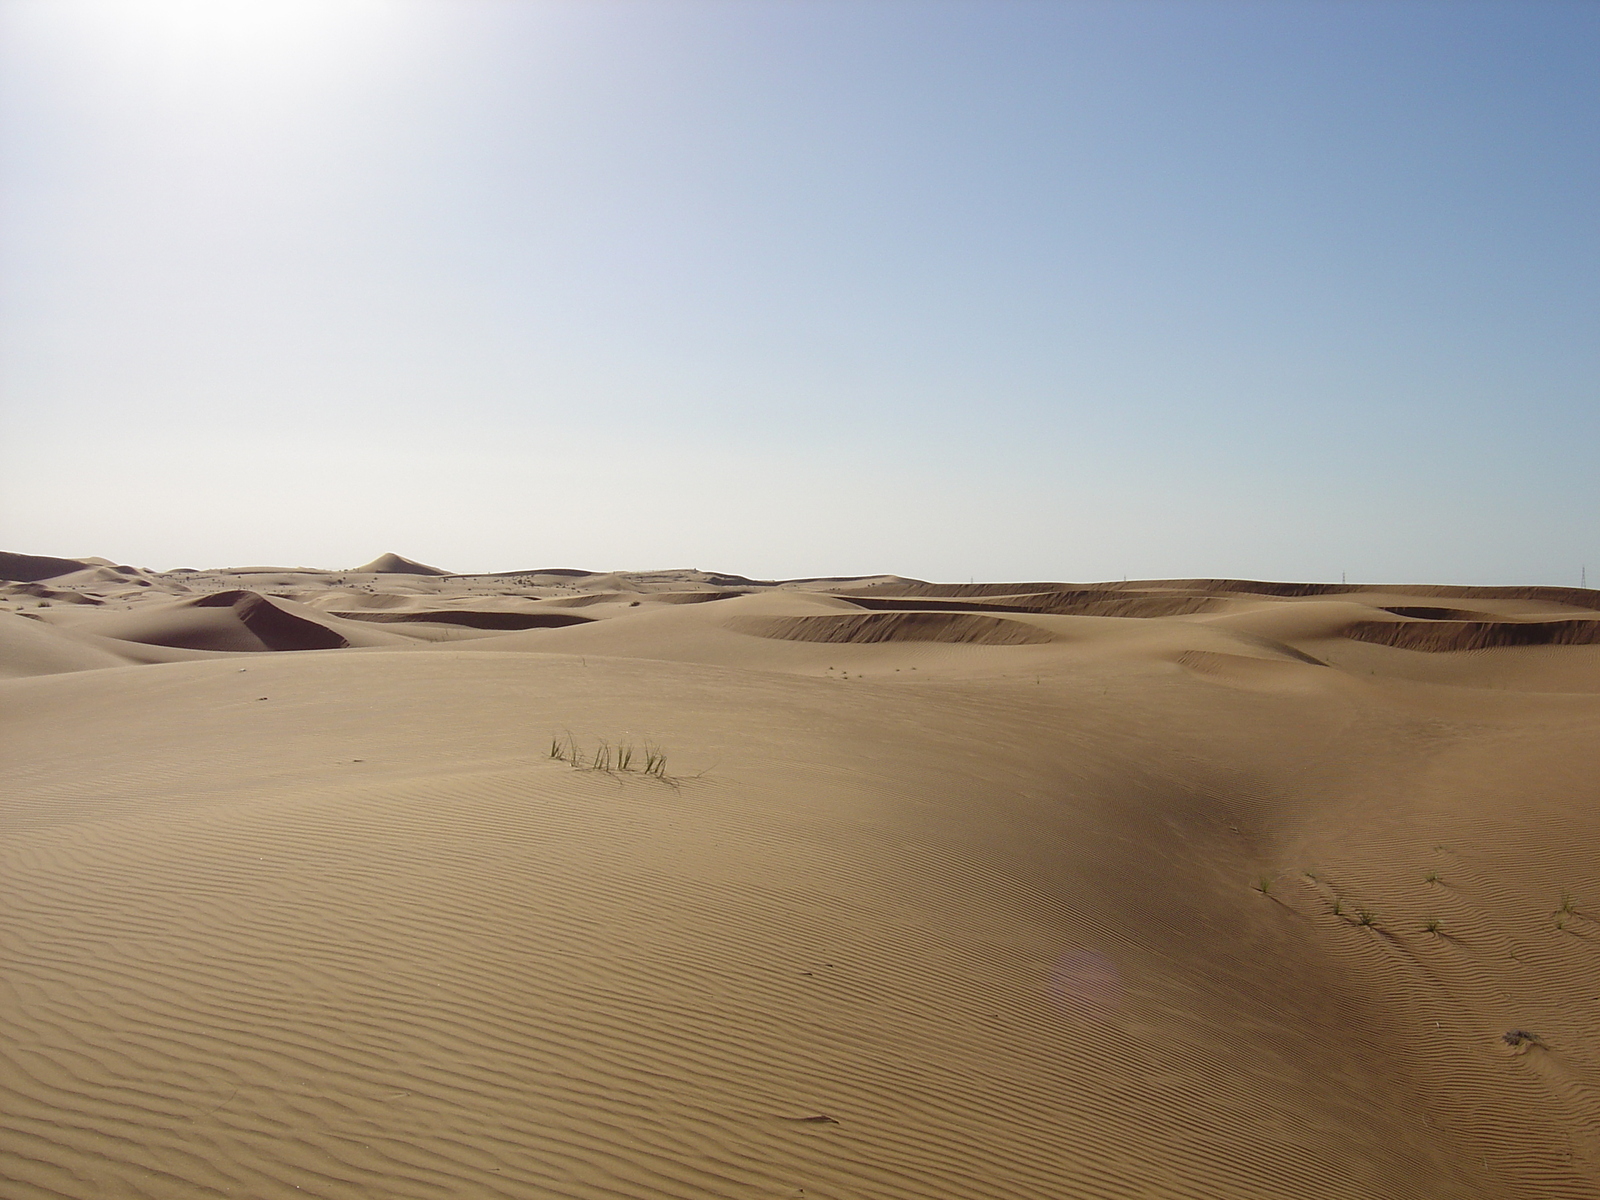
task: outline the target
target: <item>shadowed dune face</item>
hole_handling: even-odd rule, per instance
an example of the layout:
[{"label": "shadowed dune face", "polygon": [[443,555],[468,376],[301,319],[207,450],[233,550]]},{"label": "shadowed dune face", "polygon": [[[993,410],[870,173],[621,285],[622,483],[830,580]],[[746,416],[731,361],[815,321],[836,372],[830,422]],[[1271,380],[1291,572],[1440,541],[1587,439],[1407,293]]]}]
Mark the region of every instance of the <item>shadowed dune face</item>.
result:
[{"label": "shadowed dune face", "polygon": [[1388,622],[1378,621],[1353,623],[1344,630],[1344,636],[1361,641],[1407,649],[1434,652],[1467,651],[1520,646],[1582,646],[1600,644],[1600,620],[1568,620],[1549,622],[1507,622],[1437,619],[1428,621]]},{"label": "shadowed dune face", "polygon": [[456,625],[485,630],[521,630],[537,628],[553,628],[587,623],[590,618],[569,614],[546,612],[481,611],[460,609],[401,612],[374,610],[331,614],[344,618],[387,624],[398,623],[435,623]]},{"label": "shadowed dune face", "polygon": [[85,569],[89,564],[78,560],[0,552],[0,580],[5,580],[30,583],[54,578]]},{"label": "shadowed dune face", "polygon": [[1484,619],[1488,615],[1480,611],[1431,606],[1386,606],[1381,606],[1383,611],[1396,615],[1425,620],[1471,621]]},{"label": "shadowed dune face", "polygon": [[336,631],[315,620],[296,615],[271,598],[246,590],[231,590],[192,599],[140,607],[120,612],[103,609],[73,622],[70,629],[110,639],[189,650],[233,652],[270,652],[343,649],[351,643]]},{"label": "shadowed dune face", "polygon": [[253,593],[223,593],[227,598],[226,606],[220,604],[221,596],[213,596],[192,602],[197,607],[227,607],[251,633],[255,635],[269,651],[283,651],[346,648],[349,644],[346,639],[321,624],[291,614],[266,597]]},{"label": "shadowed dune face", "polygon": [[941,585],[886,576],[765,583],[702,571],[458,575],[264,569],[163,574],[80,563],[69,574],[0,588],[0,1195],[30,1197],[647,1198],[853,1197],[929,1200],[1248,1197],[1258,1200],[1537,1200],[1600,1197],[1600,641],[1597,596],[1572,589],[1242,584],[1238,581]]}]

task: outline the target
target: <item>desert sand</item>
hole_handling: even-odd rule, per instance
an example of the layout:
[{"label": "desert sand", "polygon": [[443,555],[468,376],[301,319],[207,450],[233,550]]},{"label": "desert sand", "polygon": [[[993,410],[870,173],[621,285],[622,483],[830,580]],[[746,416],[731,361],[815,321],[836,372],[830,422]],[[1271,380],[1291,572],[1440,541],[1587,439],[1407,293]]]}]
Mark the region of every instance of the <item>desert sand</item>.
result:
[{"label": "desert sand", "polygon": [[1328,586],[1219,580],[943,585],[890,576],[770,582],[700,571],[594,572],[567,567],[465,577],[389,555],[349,571],[272,568],[156,572],[103,560],[0,556],[0,896],[0,1193],[9,1199],[150,1197],[1011,1198],[1600,1197],[1600,591],[1532,587]]}]

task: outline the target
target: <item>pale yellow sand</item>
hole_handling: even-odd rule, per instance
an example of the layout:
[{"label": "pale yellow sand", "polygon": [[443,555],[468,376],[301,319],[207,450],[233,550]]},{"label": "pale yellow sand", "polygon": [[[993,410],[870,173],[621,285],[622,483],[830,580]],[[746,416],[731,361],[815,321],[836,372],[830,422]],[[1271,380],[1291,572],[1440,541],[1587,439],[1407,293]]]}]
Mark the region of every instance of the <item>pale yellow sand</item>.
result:
[{"label": "pale yellow sand", "polygon": [[[1554,1197],[1600,1196],[1600,735],[1600,646],[1580,644],[1600,602],[1595,593],[1364,590],[1298,595],[1214,583],[938,588],[892,579],[766,587],[690,574],[467,578],[383,573],[124,574],[107,564],[10,586],[0,601],[0,791],[0,1194],[18,1197]],[[547,753],[568,732],[586,754],[603,738],[663,748],[670,778],[577,769]],[[1428,624],[1432,641],[1547,641],[1480,650],[1410,649],[1355,637],[1374,622]],[[588,617],[560,627],[482,628],[497,612]],[[292,650],[333,635],[348,648]],[[1508,627],[1574,622],[1555,634]],[[1454,610],[1434,620],[1389,608]]]}]

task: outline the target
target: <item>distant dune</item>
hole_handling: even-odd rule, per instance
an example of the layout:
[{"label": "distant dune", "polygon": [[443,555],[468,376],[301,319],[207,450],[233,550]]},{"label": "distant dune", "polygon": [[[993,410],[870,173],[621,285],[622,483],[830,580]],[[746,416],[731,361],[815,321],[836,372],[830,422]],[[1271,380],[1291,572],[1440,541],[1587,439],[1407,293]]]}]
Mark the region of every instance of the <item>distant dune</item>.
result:
[{"label": "distant dune", "polygon": [[905,1200],[1126,1197],[1542,1200],[1600,1195],[1600,593],[1571,588],[1338,585],[1229,580],[940,584],[889,576],[773,581],[702,571],[448,573],[390,553],[346,572],[270,567],[161,573],[94,560],[0,554],[0,857],[0,1196],[38,1198],[824,1197]]},{"label": "distant dune", "polygon": [[392,553],[384,553],[368,564],[351,569],[351,573],[369,573],[432,576],[444,576],[450,573],[441,569],[425,565]]}]

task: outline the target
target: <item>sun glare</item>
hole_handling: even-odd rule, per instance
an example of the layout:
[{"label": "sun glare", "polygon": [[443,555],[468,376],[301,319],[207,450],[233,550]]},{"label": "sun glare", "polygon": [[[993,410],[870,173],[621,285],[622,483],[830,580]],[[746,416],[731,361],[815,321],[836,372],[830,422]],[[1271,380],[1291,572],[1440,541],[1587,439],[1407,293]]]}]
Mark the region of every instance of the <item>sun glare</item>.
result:
[{"label": "sun glare", "polygon": [[211,66],[229,69],[343,52],[379,27],[387,5],[378,0],[155,0],[140,4],[96,4],[90,22],[117,53],[155,67]]},{"label": "sun glare", "polygon": [[372,12],[376,6],[361,0],[170,0],[159,1],[133,9],[154,28],[176,41],[218,44],[291,41],[324,29],[337,28]]}]

